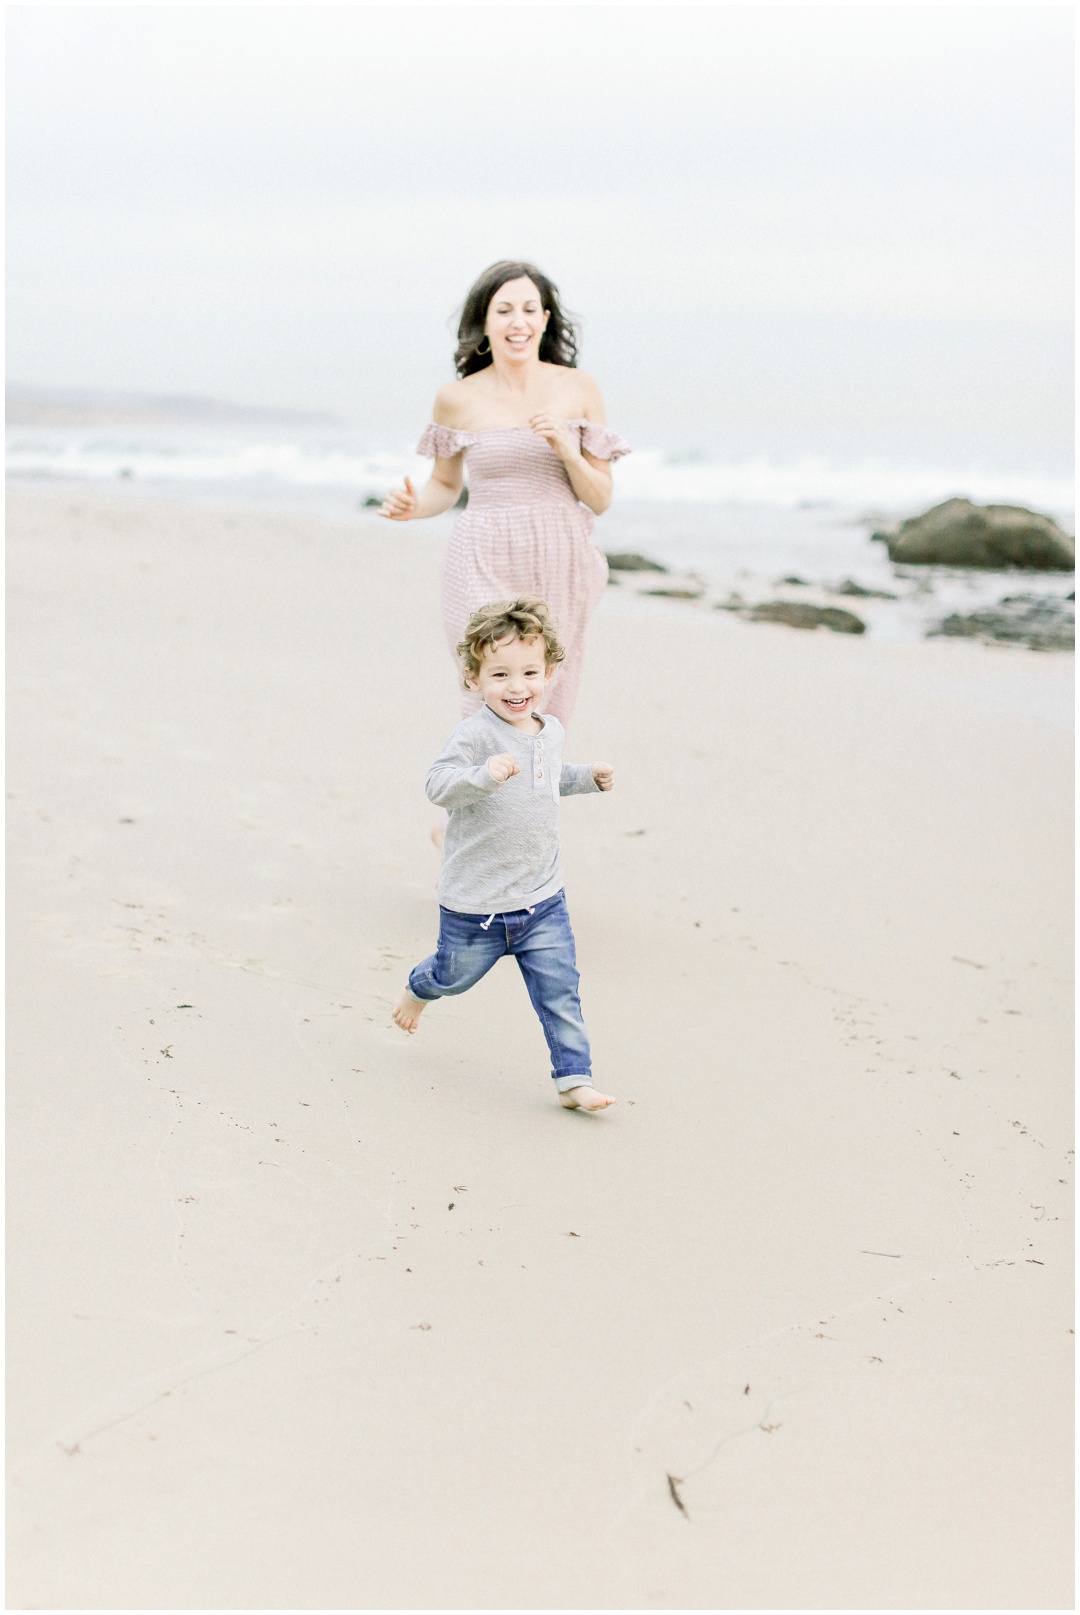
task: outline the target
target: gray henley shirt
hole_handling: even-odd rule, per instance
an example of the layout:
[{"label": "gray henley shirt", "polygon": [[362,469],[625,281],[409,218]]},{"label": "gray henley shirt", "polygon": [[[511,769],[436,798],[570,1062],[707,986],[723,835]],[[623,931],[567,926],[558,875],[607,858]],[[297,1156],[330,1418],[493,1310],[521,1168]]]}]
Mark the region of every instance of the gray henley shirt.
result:
[{"label": "gray henley shirt", "polygon": [[[540,732],[528,734],[501,719],[486,706],[459,725],[427,774],[426,795],[449,813],[438,893],[441,906],[467,915],[507,912],[533,906],[558,892],[563,885],[557,824],[557,800],[560,795],[599,792],[590,765],[562,763],[564,728],[552,714],[538,714],[543,726]],[[499,753],[513,756],[521,771],[500,785],[491,777],[486,759]]]}]

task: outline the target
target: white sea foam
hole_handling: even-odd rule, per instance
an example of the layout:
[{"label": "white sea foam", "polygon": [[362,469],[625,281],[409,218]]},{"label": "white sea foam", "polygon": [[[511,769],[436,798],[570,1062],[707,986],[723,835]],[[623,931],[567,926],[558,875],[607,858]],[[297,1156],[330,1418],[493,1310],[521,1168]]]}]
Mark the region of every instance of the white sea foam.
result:
[{"label": "white sea foam", "polygon": [[739,461],[697,459],[687,462],[651,450],[633,455],[619,465],[619,496],[699,503],[764,505],[789,508],[810,504],[890,511],[913,511],[958,494],[976,501],[1016,503],[1048,510],[1072,509],[1072,479],[1053,475],[972,467],[894,465],[872,460],[842,466],[811,455],[781,464],[763,455]]},{"label": "white sea foam", "polygon": [[415,456],[398,453],[361,453],[345,434],[297,435],[287,438],[232,434],[186,434],[175,431],[63,430],[30,430],[24,428],[8,431],[7,466],[10,476],[107,481],[131,478],[141,483],[190,485],[225,484],[263,488],[273,485],[302,489],[353,489],[360,493],[386,488],[414,468]]},{"label": "white sea foam", "polygon": [[[431,465],[403,446],[372,449],[344,429],[297,430],[290,433],[188,432],[178,429],[117,430],[15,428],[8,432],[7,461],[10,476],[107,481],[123,478],[150,484],[224,484],[266,493],[276,486],[283,490],[349,490],[360,498],[384,492],[406,474],[423,480]],[[781,461],[762,455],[739,460],[699,457],[683,459],[643,448],[618,464],[619,500],[643,499],[672,504],[753,505],[789,508],[812,504],[907,513],[956,494],[982,502],[1015,502],[1058,513],[1072,509],[1072,480],[1057,474],[974,466],[889,464],[881,460],[842,464],[811,456]]]}]

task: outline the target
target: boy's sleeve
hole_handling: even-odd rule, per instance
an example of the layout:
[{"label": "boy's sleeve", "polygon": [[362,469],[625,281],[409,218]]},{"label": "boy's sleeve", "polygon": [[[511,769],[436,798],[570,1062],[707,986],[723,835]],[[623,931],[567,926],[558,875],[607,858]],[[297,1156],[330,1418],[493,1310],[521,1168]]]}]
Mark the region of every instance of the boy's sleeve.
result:
[{"label": "boy's sleeve", "polygon": [[591,764],[578,764],[562,763],[559,787],[561,796],[576,794],[598,793],[600,789],[593,776]]},{"label": "boy's sleeve", "polygon": [[485,760],[477,765],[474,761],[475,743],[472,736],[459,730],[455,732],[429,770],[425,785],[426,795],[433,804],[449,809],[474,802],[499,788],[499,784],[491,775]]}]

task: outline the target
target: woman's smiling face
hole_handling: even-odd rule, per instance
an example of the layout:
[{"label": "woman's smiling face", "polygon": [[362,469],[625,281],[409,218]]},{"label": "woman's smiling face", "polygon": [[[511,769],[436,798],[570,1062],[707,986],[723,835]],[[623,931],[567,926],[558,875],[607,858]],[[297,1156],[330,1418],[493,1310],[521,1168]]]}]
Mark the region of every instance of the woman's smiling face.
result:
[{"label": "woman's smiling face", "polygon": [[512,362],[519,362],[538,356],[540,344],[550,315],[543,307],[540,293],[530,278],[523,277],[507,282],[498,288],[488,307],[485,329],[493,355],[498,354]]}]

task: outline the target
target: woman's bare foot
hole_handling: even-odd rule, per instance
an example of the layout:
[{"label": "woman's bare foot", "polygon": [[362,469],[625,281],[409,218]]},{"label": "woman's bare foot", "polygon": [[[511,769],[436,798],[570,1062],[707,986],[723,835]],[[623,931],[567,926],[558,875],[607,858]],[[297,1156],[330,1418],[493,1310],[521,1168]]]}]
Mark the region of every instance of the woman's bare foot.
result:
[{"label": "woman's bare foot", "polygon": [[416,1031],[421,1014],[426,1006],[426,1002],[415,999],[407,990],[403,991],[392,1012],[392,1017],[396,1025],[410,1034]]},{"label": "woman's bare foot", "polygon": [[598,1111],[617,1102],[614,1098],[603,1094],[594,1089],[591,1085],[584,1084],[559,1092],[560,1104],[567,1108],[576,1108],[588,1111]]}]

